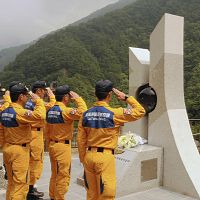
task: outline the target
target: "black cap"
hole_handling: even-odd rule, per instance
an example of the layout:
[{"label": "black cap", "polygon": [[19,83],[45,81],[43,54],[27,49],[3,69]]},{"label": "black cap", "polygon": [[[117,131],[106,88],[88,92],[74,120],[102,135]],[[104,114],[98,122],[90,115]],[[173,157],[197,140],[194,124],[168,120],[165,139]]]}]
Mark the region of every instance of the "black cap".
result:
[{"label": "black cap", "polygon": [[20,81],[12,81],[9,85],[9,91],[11,87],[20,83]]},{"label": "black cap", "polygon": [[70,90],[69,86],[67,85],[62,85],[64,86],[60,86],[55,89],[55,94],[56,96],[60,96],[64,95],[69,94]]},{"label": "black cap", "polygon": [[35,92],[36,89],[41,88],[46,89],[47,87],[47,85],[45,81],[36,81],[32,86],[32,92]]},{"label": "black cap", "polygon": [[25,85],[24,85],[20,83],[16,85],[15,85],[10,88],[10,93],[13,94],[27,94],[28,92],[28,91]]},{"label": "black cap", "polygon": [[99,93],[103,93],[112,91],[113,87],[113,83],[109,80],[101,80],[97,82],[95,87],[95,91]]}]

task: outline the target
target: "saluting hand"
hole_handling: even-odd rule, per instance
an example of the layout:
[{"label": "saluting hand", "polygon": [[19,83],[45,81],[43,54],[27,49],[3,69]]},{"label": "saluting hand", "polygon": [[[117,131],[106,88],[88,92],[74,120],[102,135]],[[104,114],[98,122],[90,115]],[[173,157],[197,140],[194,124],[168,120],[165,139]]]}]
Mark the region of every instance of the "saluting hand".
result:
[{"label": "saluting hand", "polygon": [[48,87],[47,89],[46,87],[48,97],[55,97],[55,96],[51,89]]},{"label": "saluting hand", "polygon": [[112,90],[116,96],[117,98],[118,99],[124,101],[125,99],[126,94],[122,92],[115,88],[112,89]]},{"label": "saluting hand", "polygon": [[10,91],[8,90],[7,89],[4,95],[5,96],[10,96]]},{"label": "saluting hand", "polygon": [[40,99],[40,97],[36,94],[30,91],[29,94],[31,96],[32,100]]},{"label": "saluting hand", "polygon": [[76,92],[70,91],[69,95],[70,93],[70,98],[73,100],[79,97],[79,96]]}]

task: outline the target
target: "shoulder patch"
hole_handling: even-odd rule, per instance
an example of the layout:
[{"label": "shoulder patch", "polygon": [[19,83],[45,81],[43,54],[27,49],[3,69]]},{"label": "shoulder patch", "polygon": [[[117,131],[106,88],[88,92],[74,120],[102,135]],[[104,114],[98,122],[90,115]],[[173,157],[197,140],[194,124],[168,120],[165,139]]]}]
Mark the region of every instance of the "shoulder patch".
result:
[{"label": "shoulder patch", "polygon": [[75,115],[77,113],[77,109],[75,108],[73,108],[70,112],[71,115]]},{"label": "shoulder patch", "polygon": [[131,115],[132,111],[131,109],[124,109],[124,115]]},{"label": "shoulder patch", "polygon": [[25,112],[25,116],[32,116],[32,111],[30,110],[26,110]]}]

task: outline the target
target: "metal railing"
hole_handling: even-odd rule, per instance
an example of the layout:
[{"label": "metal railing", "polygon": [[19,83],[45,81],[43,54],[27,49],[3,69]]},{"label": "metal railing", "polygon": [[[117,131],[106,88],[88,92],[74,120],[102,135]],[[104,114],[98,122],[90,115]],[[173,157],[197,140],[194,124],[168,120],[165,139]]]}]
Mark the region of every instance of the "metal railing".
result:
[{"label": "metal railing", "polygon": [[76,139],[77,138],[78,128],[74,128],[74,131],[72,141],[72,145],[71,143],[72,148],[77,148],[78,147]]},{"label": "metal railing", "polygon": [[200,143],[200,119],[189,119],[189,121],[191,128],[194,139],[199,141]]}]

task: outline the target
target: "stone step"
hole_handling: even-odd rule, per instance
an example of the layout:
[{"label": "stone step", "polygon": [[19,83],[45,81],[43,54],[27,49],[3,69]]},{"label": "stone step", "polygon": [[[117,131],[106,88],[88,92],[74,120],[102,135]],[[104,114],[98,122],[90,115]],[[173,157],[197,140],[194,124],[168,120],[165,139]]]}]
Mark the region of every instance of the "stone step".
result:
[{"label": "stone step", "polygon": [[197,200],[197,199],[186,196],[181,194],[166,190],[167,189],[159,188],[155,188],[145,191],[132,194],[122,197],[116,199],[118,200]]}]

